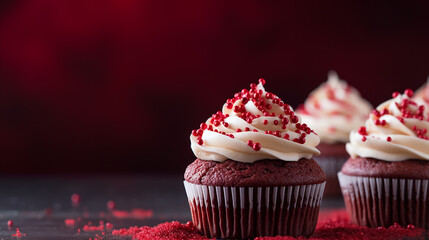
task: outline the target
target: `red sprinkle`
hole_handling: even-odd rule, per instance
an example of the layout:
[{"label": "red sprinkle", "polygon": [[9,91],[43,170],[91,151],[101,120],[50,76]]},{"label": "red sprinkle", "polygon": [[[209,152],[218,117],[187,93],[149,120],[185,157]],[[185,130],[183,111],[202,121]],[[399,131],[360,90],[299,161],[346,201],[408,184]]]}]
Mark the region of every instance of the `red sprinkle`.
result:
[{"label": "red sprinkle", "polygon": [[388,136],[386,140],[390,142],[391,141],[392,141],[391,137],[389,135],[389,138]]},{"label": "red sprinkle", "polygon": [[201,139],[199,139],[198,142],[199,145],[203,145],[204,141]]},{"label": "red sprinkle", "polygon": [[293,123],[297,123],[299,120],[299,118],[295,115],[291,117],[292,124]]},{"label": "red sprinkle", "polygon": [[381,115],[381,114],[378,110],[374,109],[373,111],[372,109],[372,115],[373,113],[376,117],[380,117]]},{"label": "red sprinkle", "polygon": [[110,210],[114,210],[116,207],[116,203],[113,201],[111,200],[107,202],[107,209]]},{"label": "red sprinkle", "polygon": [[362,126],[361,126],[358,131],[358,133],[364,136],[367,135],[366,128]]},{"label": "red sprinkle", "polygon": [[362,138],[363,143],[364,142],[366,141],[366,137],[364,135]]},{"label": "red sprinkle", "polygon": [[265,125],[269,124],[268,123],[268,120],[264,120],[263,123]]},{"label": "red sprinkle", "polygon": [[80,195],[75,193],[76,194],[72,194],[71,196],[71,200],[72,206],[76,207],[79,206],[79,205],[81,201]]},{"label": "red sprinkle", "polygon": [[405,120],[401,117],[397,117],[397,118],[401,123],[405,123]]},{"label": "red sprinkle", "polygon": [[12,227],[14,223],[13,222],[12,220],[8,220],[7,223],[8,227]]},{"label": "red sprinkle", "polygon": [[262,78],[260,78],[259,80],[259,84],[260,83],[263,85],[265,85],[266,81]]},{"label": "red sprinkle", "polygon": [[261,144],[259,143],[254,143],[253,146],[253,148],[255,151],[259,151],[261,148]]},{"label": "red sprinkle", "polygon": [[393,93],[392,94],[393,99],[394,98],[398,96],[400,93],[399,92],[395,92]]},{"label": "red sprinkle", "polygon": [[65,219],[64,221],[66,226],[69,227],[74,227],[76,224],[76,220],[74,219]]},{"label": "red sprinkle", "polygon": [[413,90],[409,89],[407,89],[404,91],[404,95],[405,94],[409,97],[411,98],[412,97],[414,93],[413,94]]}]

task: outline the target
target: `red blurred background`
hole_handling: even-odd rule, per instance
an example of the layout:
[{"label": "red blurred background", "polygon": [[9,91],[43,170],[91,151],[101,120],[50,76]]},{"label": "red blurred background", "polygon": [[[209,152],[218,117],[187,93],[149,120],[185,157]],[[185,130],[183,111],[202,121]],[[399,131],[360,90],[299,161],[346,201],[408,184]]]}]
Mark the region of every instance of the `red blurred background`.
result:
[{"label": "red blurred background", "polygon": [[222,104],[236,92],[263,77],[267,80],[266,88],[294,107],[303,102],[310,91],[326,80],[327,72],[332,69],[337,71],[341,77],[360,90],[363,96],[376,105],[390,97],[393,91],[409,88],[416,89],[424,83],[429,72],[429,16],[427,12],[429,2],[401,1],[337,1],[325,2],[291,1],[147,1],[130,0],[68,1],[45,0],[41,1],[23,1],[7,0],[0,3],[0,172],[7,173],[17,172],[32,173],[181,171],[195,158],[190,150],[189,133],[212,114],[221,108]]}]

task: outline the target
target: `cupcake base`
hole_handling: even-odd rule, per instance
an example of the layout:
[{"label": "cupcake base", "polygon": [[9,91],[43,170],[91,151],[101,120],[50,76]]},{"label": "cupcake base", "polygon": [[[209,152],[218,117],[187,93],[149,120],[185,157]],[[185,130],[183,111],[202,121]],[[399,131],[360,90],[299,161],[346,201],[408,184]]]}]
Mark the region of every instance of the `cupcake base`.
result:
[{"label": "cupcake base", "polygon": [[411,224],[417,227],[429,229],[429,179],[411,179],[370,177],[350,176],[339,172],[338,176],[347,211],[353,223],[370,227],[377,227],[382,226],[387,227],[397,223],[402,226],[406,227],[407,225]]},{"label": "cupcake base", "polygon": [[211,238],[252,238],[260,236],[310,236],[313,232],[316,226],[322,197],[325,185],[325,182],[319,184],[290,186],[268,187],[229,187],[211,186],[195,184],[184,181],[185,189],[187,194],[192,216],[193,223],[202,233]]}]

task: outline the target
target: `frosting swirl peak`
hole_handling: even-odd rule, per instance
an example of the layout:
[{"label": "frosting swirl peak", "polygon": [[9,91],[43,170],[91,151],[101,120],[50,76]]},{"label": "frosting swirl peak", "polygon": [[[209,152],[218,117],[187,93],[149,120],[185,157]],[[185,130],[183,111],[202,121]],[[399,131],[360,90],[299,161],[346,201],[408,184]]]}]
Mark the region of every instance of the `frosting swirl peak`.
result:
[{"label": "frosting swirl peak", "polygon": [[305,122],[318,134],[322,142],[326,143],[347,142],[350,131],[363,124],[372,108],[371,104],[362,98],[357,90],[349,85],[345,81],[340,80],[336,72],[332,71],[328,73],[328,81],[322,84],[311,93],[303,105],[300,106],[297,111]]},{"label": "frosting swirl peak", "polygon": [[242,162],[253,162],[264,159],[277,159],[287,161],[296,161],[302,158],[310,159],[314,155],[321,154],[315,147],[319,144],[319,138],[306,124],[302,124],[299,116],[294,113],[292,108],[271,92],[266,92],[264,88],[265,80],[260,79],[258,85],[254,84],[250,84],[250,90],[244,89],[236,94],[224,104],[222,110],[213,115],[206,122],[201,124],[199,129],[193,130],[190,136],[192,150],[197,157],[204,160],[223,161],[230,159]]},{"label": "frosting swirl peak", "polygon": [[357,131],[355,130],[350,133],[350,143],[347,143],[346,149],[352,157],[368,157],[388,161],[399,161],[411,159],[429,160],[429,151],[428,130],[429,126],[428,117],[424,105],[419,105],[410,98],[413,96],[412,90],[408,89],[402,95],[397,92],[393,93],[393,98],[379,105],[369,116],[364,126],[360,127]]}]

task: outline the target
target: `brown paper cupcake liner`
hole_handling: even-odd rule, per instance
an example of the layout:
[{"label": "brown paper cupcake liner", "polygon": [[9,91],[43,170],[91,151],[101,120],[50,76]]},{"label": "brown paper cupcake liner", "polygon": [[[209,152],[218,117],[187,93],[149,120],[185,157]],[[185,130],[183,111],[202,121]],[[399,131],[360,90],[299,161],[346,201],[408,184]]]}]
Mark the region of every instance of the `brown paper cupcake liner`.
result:
[{"label": "brown paper cupcake liner", "polygon": [[346,175],[339,172],[338,176],[347,211],[353,223],[364,226],[375,227],[382,226],[387,227],[397,223],[404,227],[411,224],[417,227],[429,229],[429,202],[428,195],[429,179],[402,179],[386,178],[364,177]]},{"label": "brown paper cupcake liner", "polygon": [[296,236],[310,236],[313,232],[316,226],[320,206],[325,185],[325,182],[318,184],[294,186],[262,187],[230,187],[210,186],[194,184],[184,181],[185,188],[187,195],[191,211],[193,223],[202,233],[211,238],[240,238],[245,239],[260,236],[275,236],[279,235],[283,236],[287,235]]}]

